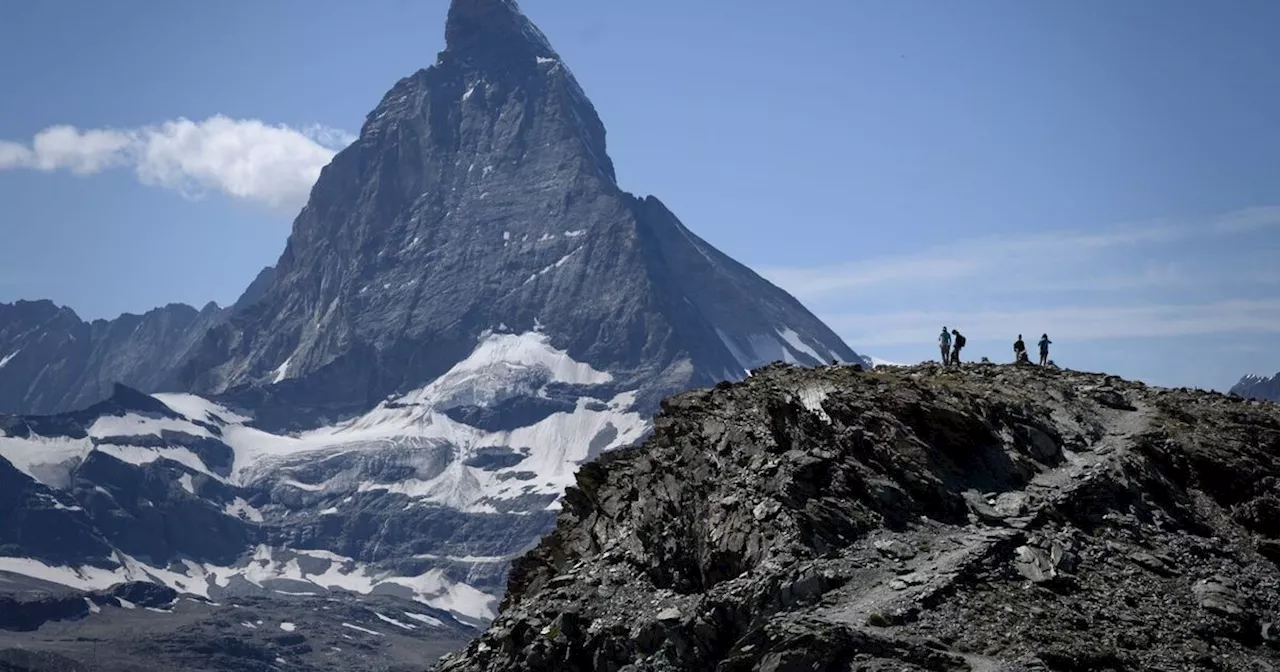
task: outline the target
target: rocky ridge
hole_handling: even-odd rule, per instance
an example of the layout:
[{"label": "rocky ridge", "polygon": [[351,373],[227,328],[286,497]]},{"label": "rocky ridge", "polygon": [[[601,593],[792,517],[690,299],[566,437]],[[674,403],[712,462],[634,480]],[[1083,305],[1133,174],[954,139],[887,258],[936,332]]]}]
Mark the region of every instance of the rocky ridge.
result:
[{"label": "rocky ridge", "polygon": [[744,382],[680,395],[666,402],[645,445],[605,455],[580,471],[552,535],[514,565],[501,614],[484,635],[434,668],[442,672],[740,670],[1263,670],[1280,668],[1280,406],[1207,392],[1153,388],[1109,376],[1052,369],[978,364],[947,371],[931,365],[884,369],[767,367]]},{"label": "rocky ridge", "polygon": [[172,304],[140,315],[126,314],[112,320],[83,321],[73,310],[45,301],[21,301],[11,304],[0,304],[0,413],[48,414],[83,408],[109,397],[115,382],[141,389],[157,390],[164,386],[209,328],[226,317],[229,311],[211,303],[199,310],[184,304]]},{"label": "rocky ridge", "polygon": [[1280,373],[1271,376],[1251,375],[1243,377],[1236,385],[1231,388],[1231,392],[1247,398],[1275,401],[1280,401]]}]

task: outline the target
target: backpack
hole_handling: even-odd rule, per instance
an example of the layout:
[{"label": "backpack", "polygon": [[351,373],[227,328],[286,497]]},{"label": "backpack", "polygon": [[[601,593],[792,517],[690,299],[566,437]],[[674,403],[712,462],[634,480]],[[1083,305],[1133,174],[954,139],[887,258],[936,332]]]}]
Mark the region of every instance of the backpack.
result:
[{"label": "backpack", "polygon": [[957,348],[961,348],[965,347],[966,343],[966,339],[962,334],[958,334],[955,339],[955,345]]}]

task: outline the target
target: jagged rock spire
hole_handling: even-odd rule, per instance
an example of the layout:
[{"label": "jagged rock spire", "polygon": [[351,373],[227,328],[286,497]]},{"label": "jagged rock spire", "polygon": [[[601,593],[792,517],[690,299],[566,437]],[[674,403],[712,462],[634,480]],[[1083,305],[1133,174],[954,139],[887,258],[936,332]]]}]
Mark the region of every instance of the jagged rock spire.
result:
[{"label": "jagged rock spire", "polygon": [[452,0],[446,26],[446,53],[468,61],[485,63],[531,61],[537,58],[557,58],[546,37],[522,12],[514,0]]}]

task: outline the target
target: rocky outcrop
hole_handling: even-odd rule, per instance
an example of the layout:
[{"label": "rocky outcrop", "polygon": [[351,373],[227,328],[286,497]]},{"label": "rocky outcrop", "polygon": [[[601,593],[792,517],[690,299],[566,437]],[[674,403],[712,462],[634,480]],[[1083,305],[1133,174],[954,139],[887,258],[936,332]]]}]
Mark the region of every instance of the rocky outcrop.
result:
[{"label": "rocky outcrop", "polygon": [[110,396],[115,382],[154,392],[167,384],[207,329],[224,318],[226,311],[211,303],[201,310],[182,304],[172,304],[141,315],[125,314],[113,320],[82,321],[71,309],[57,306],[49,301],[19,301],[13,304],[0,304],[0,413],[47,414],[85,408]]},{"label": "rocky outcrop", "polygon": [[1033,367],[972,365],[950,371],[931,366],[876,369],[768,367],[744,382],[680,395],[665,404],[645,445],[608,454],[580,471],[552,535],[514,565],[501,614],[485,635],[435,668],[443,672],[707,670],[1036,670],[1269,669],[1280,665],[1280,559],[1280,407],[1212,393],[1151,388],[1112,377]]},{"label": "rocky outcrop", "polygon": [[1242,378],[1236,385],[1231,388],[1231,392],[1247,398],[1275,401],[1280,401],[1280,373],[1270,376],[1249,375]]}]

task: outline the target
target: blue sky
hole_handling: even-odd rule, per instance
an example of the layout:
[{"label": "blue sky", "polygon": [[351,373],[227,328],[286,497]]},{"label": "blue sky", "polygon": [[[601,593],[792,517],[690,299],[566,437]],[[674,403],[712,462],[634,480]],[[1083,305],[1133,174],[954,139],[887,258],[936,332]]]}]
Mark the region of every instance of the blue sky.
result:
[{"label": "blue sky", "polygon": [[[1012,338],[1050,332],[1059,364],[1169,384],[1224,388],[1244,373],[1280,371],[1280,90],[1274,86],[1280,4],[1265,0],[1218,3],[1184,0],[1127,0],[1123,3],[816,0],[812,2],[525,0],[523,7],[550,38],[598,107],[623,187],[662,198],[692,230],[796,294],[859,351],[901,362],[936,356],[935,335],[944,323],[969,335],[969,357],[1006,358]],[[0,229],[7,253],[0,271],[0,301],[48,297],[91,319],[171,303],[231,302],[261,267],[275,262],[314,174],[397,79],[431,63],[442,46],[446,1],[230,0],[218,3],[68,2],[0,4]]]}]

